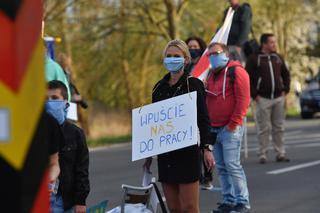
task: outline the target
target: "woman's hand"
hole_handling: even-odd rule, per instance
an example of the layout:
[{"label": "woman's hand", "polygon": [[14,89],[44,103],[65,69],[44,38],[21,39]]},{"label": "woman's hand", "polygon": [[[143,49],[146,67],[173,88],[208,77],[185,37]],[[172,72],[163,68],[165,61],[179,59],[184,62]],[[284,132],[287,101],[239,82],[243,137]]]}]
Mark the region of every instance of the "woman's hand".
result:
[{"label": "woman's hand", "polygon": [[151,173],[150,169],[152,162],[152,158],[150,157],[145,159],[145,164],[144,162],[143,167],[147,172]]},{"label": "woman's hand", "polygon": [[206,149],[204,151],[204,160],[205,164],[208,169],[208,171],[212,171],[215,166],[215,161],[213,155],[214,154],[210,151]]}]

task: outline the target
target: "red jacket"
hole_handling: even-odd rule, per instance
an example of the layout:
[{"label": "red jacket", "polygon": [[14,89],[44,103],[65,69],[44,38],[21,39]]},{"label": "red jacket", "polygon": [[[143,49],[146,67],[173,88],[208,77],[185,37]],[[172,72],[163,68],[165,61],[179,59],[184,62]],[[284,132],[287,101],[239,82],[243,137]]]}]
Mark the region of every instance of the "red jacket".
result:
[{"label": "red jacket", "polygon": [[[226,67],[216,74],[210,73],[207,81],[207,85],[206,92],[207,96],[206,100],[210,121],[211,126],[216,127],[228,126],[230,130],[234,130],[238,125],[242,125],[243,118],[246,114],[250,101],[250,84],[249,77],[246,71],[238,61],[234,61],[230,60]],[[231,82],[229,72],[229,68],[235,66],[235,77],[234,82]]]}]

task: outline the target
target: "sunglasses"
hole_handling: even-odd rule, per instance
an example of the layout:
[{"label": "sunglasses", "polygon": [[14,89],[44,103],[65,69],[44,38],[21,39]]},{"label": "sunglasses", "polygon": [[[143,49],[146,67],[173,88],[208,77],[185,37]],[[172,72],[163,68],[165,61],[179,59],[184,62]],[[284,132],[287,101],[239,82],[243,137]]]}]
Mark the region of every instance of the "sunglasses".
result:
[{"label": "sunglasses", "polygon": [[208,51],[207,55],[208,57],[213,55],[217,55],[222,53],[225,51],[220,50],[215,52],[211,52],[209,53]]}]

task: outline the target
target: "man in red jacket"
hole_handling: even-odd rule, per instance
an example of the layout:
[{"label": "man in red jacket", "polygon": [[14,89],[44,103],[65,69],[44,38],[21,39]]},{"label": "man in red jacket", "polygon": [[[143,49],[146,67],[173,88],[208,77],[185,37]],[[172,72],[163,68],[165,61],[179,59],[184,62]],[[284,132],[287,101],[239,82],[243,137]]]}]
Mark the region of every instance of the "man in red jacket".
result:
[{"label": "man in red jacket", "polygon": [[217,135],[216,143],[214,146],[214,154],[216,161],[216,165],[220,181],[222,187],[223,201],[214,212],[224,213],[227,212],[237,212],[246,213],[250,211],[249,196],[245,174],[240,162],[240,156],[241,142],[243,135],[243,120],[249,106],[250,98],[250,86],[249,77],[246,71],[238,61],[229,60],[229,53],[226,45],[218,43],[213,43],[209,45],[208,54],[211,66],[211,70],[206,81],[207,100],[207,104],[211,127],[211,132]]}]

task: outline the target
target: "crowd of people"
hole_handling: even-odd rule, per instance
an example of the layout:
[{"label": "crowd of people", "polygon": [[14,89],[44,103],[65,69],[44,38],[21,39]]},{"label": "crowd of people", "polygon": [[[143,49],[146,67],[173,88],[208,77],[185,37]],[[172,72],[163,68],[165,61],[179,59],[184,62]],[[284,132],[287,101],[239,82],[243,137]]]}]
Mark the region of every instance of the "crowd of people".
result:
[{"label": "crowd of people", "polygon": [[[167,203],[170,212],[199,212],[199,184],[205,189],[212,189],[212,171],[216,167],[222,190],[222,201],[213,212],[218,213],[227,213],[232,212],[245,213],[250,212],[249,192],[245,173],[240,160],[241,145],[245,126],[244,119],[251,102],[256,104],[255,116],[259,145],[259,163],[264,164],[268,161],[267,155],[269,140],[269,134],[271,130],[273,143],[276,153],[276,162],[289,162],[285,153],[283,136],[285,115],[284,102],[290,88],[290,74],[283,58],[277,53],[275,36],[271,33],[266,33],[261,36],[259,51],[255,51],[250,55],[245,54],[244,47],[249,40],[249,35],[251,30],[252,14],[250,5],[246,3],[240,5],[240,0],[229,0],[230,5],[235,12],[233,18],[227,44],[216,42],[207,45],[201,38],[194,36],[190,37],[184,41],[177,39],[170,41],[164,49],[163,64],[168,73],[155,84],[152,93],[152,103],[194,91],[197,91],[197,121],[200,137],[199,145],[192,146],[158,155],[157,160],[159,178]],[[61,55],[58,60],[60,65],[50,58],[46,56],[46,78],[48,82],[48,99],[46,105],[46,115],[48,122],[48,131],[50,162],[50,176],[51,208],[53,213],[64,212],[86,212],[86,199],[90,190],[88,174],[89,158],[84,131],[66,118],[66,114],[69,100],[86,105],[71,80],[69,67],[65,56]],[[208,57],[211,67],[204,82],[191,76],[201,56]],[[146,170],[150,169],[152,158],[147,158],[143,166]]]},{"label": "crowd of people", "polygon": [[[152,93],[152,102],[156,102],[193,91],[197,91],[197,102],[198,124],[201,144],[157,155],[159,180],[162,185],[167,204],[170,212],[199,212],[199,185],[206,189],[212,188],[212,175],[213,167],[216,167],[222,190],[222,201],[213,212],[218,213],[227,213],[234,212],[245,213],[250,212],[249,192],[245,173],[240,160],[241,144],[245,126],[244,119],[251,102],[256,105],[255,116],[258,139],[260,145],[259,154],[259,163],[263,164],[267,163],[267,155],[269,140],[269,132],[272,131],[272,139],[276,153],[276,162],[290,162],[285,153],[283,134],[284,130],[285,110],[284,102],[290,88],[290,74],[283,58],[277,53],[275,36],[271,33],[266,33],[261,36],[259,50],[252,50],[250,55],[245,55],[244,47],[248,45],[252,19],[252,13],[250,5],[246,3],[240,4],[240,0],[229,0],[230,5],[235,12],[233,18],[227,44],[216,42],[206,47],[206,43],[199,37],[193,36],[184,41],[176,39],[169,42],[164,50],[163,63],[168,73],[154,87]],[[203,82],[192,76],[192,72],[207,48],[205,57],[208,57],[211,67],[207,76]],[[143,166],[146,170],[150,169],[152,158],[147,158]]]}]

